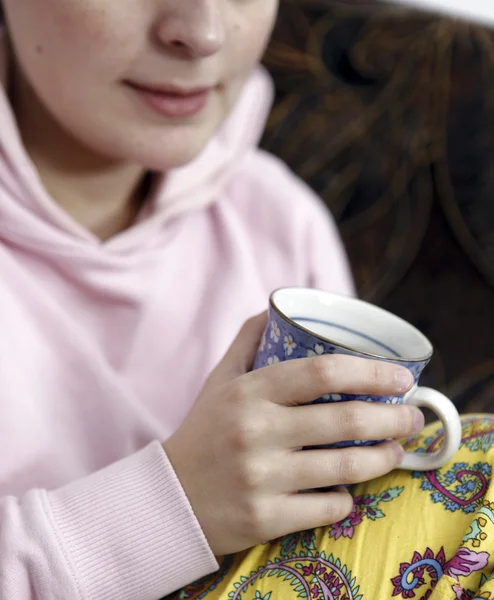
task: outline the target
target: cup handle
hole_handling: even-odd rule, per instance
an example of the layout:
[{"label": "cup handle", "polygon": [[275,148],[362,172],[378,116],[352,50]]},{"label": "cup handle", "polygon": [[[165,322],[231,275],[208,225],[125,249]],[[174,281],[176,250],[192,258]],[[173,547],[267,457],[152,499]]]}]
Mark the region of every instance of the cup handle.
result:
[{"label": "cup handle", "polygon": [[419,407],[425,407],[430,409],[437,415],[443,426],[444,430],[444,435],[441,447],[437,452],[428,454],[422,453],[406,452],[403,460],[399,468],[410,470],[428,471],[437,469],[449,461],[455,454],[459,448],[461,443],[462,428],[460,418],[457,410],[453,403],[444,395],[436,390],[425,387],[417,387],[405,400],[406,403]]}]

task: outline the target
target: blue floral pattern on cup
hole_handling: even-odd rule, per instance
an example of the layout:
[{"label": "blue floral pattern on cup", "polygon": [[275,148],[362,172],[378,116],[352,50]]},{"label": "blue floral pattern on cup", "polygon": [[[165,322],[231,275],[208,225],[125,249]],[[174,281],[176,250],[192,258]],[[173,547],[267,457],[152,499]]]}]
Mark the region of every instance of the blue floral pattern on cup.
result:
[{"label": "blue floral pattern on cup", "polygon": [[[268,314],[269,318],[268,324],[264,332],[254,363],[253,369],[261,368],[275,363],[297,358],[303,358],[326,354],[343,354],[372,359],[369,355],[340,346],[336,343],[329,343],[316,335],[303,330],[284,318],[270,305]],[[379,396],[336,394],[329,394],[314,400],[314,403],[340,402],[350,400],[354,400],[400,404],[404,402],[404,395],[398,396]],[[396,359],[386,359],[387,361],[404,366],[411,371],[417,384],[420,376],[430,359],[412,362]],[[327,447],[344,447],[360,445],[376,445],[378,441],[357,440],[337,443]]]}]

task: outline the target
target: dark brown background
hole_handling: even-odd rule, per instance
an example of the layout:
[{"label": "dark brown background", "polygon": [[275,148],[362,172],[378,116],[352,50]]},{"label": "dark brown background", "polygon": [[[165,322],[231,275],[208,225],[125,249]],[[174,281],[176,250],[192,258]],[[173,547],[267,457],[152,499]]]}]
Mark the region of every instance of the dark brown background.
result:
[{"label": "dark brown background", "polygon": [[338,221],[352,263],[360,296],[399,314],[419,327],[432,341],[437,351],[422,381],[449,394],[462,412],[494,411],[494,32],[475,26],[363,2],[294,1],[283,0],[279,20],[265,63],[275,78],[277,99],[263,143],[264,147],[282,158],[323,197]]}]

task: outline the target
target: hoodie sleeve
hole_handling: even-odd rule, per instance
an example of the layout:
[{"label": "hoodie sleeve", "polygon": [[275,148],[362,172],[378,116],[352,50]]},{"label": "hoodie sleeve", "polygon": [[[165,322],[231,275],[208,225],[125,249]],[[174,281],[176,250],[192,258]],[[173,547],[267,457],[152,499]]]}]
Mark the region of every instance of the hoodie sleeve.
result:
[{"label": "hoodie sleeve", "polygon": [[219,568],[180,484],[160,444],[155,441],[141,451],[89,476],[54,491],[32,490],[21,498],[7,497],[0,499],[0,599],[5,600],[156,600]]}]

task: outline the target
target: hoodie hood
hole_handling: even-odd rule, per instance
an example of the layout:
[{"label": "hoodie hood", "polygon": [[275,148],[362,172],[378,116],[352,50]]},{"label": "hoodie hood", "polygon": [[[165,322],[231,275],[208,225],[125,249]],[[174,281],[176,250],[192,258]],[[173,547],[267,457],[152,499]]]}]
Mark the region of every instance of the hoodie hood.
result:
[{"label": "hoodie hood", "polygon": [[63,255],[79,255],[83,243],[86,252],[91,248],[99,253],[103,250],[114,256],[135,252],[149,241],[151,230],[162,227],[165,222],[184,213],[201,208],[217,200],[222,190],[245,156],[256,148],[262,135],[273,100],[273,87],[270,77],[262,67],[256,68],[249,78],[234,108],[216,134],[198,157],[186,166],[166,172],[156,192],[150,213],[143,220],[127,230],[104,242],[76,222],[50,197],[24,147],[6,91],[8,72],[7,44],[3,33],[0,41],[0,241]]}]

